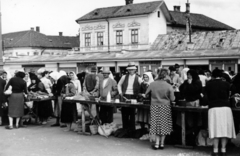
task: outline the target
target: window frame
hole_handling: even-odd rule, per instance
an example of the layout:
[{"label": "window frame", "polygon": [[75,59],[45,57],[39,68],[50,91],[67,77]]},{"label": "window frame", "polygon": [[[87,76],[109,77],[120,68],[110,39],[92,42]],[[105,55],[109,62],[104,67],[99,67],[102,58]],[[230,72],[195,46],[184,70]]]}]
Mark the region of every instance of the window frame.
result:
[{"label": "window frame", "polygon": [[97,46],[103,46],[104,44],[104,33],[102,32],[97,32]]},{"label": "window frame", "polygon": [[131,44],[138,44],[139,42],[139,29],[131,29]]},{"label": "window frame", "polygon": [[123,45],[123,30],[116,30],[116,45]]},{"label": "window frame", "polygon": [[85,40],[85,47],[90,47],[91,45],[91,33],[86,33],[84,34]]}]

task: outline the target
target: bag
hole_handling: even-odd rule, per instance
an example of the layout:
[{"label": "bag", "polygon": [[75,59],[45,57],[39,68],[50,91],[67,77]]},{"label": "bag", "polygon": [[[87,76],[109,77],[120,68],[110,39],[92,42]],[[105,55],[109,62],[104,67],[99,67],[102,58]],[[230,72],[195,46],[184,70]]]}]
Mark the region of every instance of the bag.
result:
[{"label": "bag", "polygon": [[236,147],[240,147],[240,133],[238,133],[235,139],[231,139],[231,141]]},{"label": "bag", "polygon": [[103,136],[107,136],[106,137],[111,135],[113,131],[112,126],[111,128],[110,124],[105,124],[103,125],[98,127],[98,133]]},{"label": "bag", "polygon": [[206,130],[200,130],[200,131],[196,138],[196,145],[199,146],[212,146],[213,144],[213,139],[212,141],[209,137],[208,131]]},{"label": "bag", "polygon": [[10,85],[6,91],[3,93],[6,95],[11,95],[12,93],[12,86]]}]

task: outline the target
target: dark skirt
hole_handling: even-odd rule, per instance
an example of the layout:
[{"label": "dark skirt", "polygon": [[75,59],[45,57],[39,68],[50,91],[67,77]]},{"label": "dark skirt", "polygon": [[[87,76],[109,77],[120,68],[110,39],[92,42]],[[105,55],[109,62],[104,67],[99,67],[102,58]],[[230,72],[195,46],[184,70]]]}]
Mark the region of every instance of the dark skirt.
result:
[{"label": "dark skirt", "polygon": [[24,97],[23,93],[12,93],[9,98],[8,114],[9,117],[14,117],[18,118],[24,116]]},{"label": "dark skirt", "polygon": [[170,134],[172,131],[172,116],[171,109],[170,105],[151,105],[151,121],[150,130],[150,134],[165,135],[170,135]]},{"label": "dark skirt", "polygon": [[45,120],[49,118],[53,113],[52,102],[50,101],[42,101],[40,102],[34,102],[35,107],[37,107],[36,110],[37,108],[37,113],[39,118],[41,119],[39,120]]},{"label": "dark skirt", "polygon": [[61,122],[64,123],[71,123],[76,122],[77,116],[77,110],[76,103],[69,103],[63,102],[62,105],[61,118]]}]

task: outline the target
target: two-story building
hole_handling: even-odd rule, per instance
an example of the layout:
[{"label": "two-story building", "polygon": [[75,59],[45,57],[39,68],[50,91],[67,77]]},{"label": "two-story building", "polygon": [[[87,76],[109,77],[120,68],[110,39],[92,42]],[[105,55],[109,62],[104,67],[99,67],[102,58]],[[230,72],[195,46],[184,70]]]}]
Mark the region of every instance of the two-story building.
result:
[{"label": "two-story building", "polygon": [[[63,69],[67,71],[73,70],[79,72],[89,68],[94,65],[99,66],[97,67],[109,66],[113,72],[118,72],[124,70],[129,61],[135,61],[141,74],[149,69],[156,71],[157,67],[162,66],[172,65],[176,63],[176,59],[172,59],[171,57],[164,58],[165,54],[171,53],[167,46],[165,50],[160,49],[151,51],[158,41],[159,44],[171,46],[167,43],[169,42],[176,44],[176,42],[183,47],[186,47],[186,43],[188,35],[184,35],[185,31],[186,20],[185,13],[181,12],[179,7],[174,6],[174,11],[169,11],[164,1],[158,1],[134,4],[132,0],[126,0],[126,5],[102,8],[96,9],[90,12],[76,20],[80,27],[80,46],[79,44],[80,52],[65,56],[29,56],[21,57],[21,60],[14,59],[6,60],[5,65],[14,64],[21,64],[21,66],[36,64],[37,63],[43,65],[48,68],[58,70]],[[234,30],[234,28],[204,15],[191,13],[190,15],[192,30],[193,32],[206,31]],[[183,37],[180,41],[177,34],[175,37],[168,37],[177,32],[181,32]],[[164,36],[160,41],[158,36]],[[182,64],[181,61],[178,63]]]}]

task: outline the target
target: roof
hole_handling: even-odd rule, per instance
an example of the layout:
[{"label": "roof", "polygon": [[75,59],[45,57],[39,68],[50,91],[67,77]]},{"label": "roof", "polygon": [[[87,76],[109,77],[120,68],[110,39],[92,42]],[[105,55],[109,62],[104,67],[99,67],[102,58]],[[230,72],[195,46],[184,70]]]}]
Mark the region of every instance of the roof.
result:
[{"label": "roof", "polygon": [[[216,20],[201,14],[191,13],[190,16],[191,22],[191,26],[197,28],[201,28],[217,30],[234,30],[234,28]],[[180,26],[186,26],[186,14],[185,12],[173,11],[169,11],[174,21],[173,25]]]},{"label": "roof", "polygon": [[189,35],[182,32],[178,32],[178,31],[163,35],[158,35],[158,36],[152,45],[150,49],[150,51],[158,51],[167,50],[169,51],[174,50],[179,51],[190,50],[194,50],[194,52],[200,50],[219,51],[224,50],[222,51],[240,49],[240,30],[230,30],[228,31],[216,31],[200,32],[196,32],[191,35],[192,44],[188,44],[189,40]]},{"label": "roof", "polygon": [[127,60],[157,60],[178,59],[191,58],[189,59],[203,58],[227,58],[225,57],[238,58],[240,55],[240,30],[233,30],[231,31],[225,31],[203,32],[197,32],[192,34],[192,44],[188,44],[189,40],[188,35],[181,32],[174,32],[169,34],[163,35],[159,35],[148,51],[130,52],[124,52],[100,53],[96,53],[76,54],[64,56],[58,55],[60,56],[25,56],[20,59],[18,58],[6,60],[7,63],[18,63],[18,62],[30,64],[36,62],[67,62],[65,61],[85,62],[113,61],[118,60],[122,61]]},{"label": "roof", "polygon": [[71,36],[72,37],[66,36],[48,36],[44,34],[31,30],[27,30],[29,31],[25,31],[15,32],[11,33],[3,34],[4,46],[4,48],[9,48],[28,47],[32,47],[51,48],[66,48],[79,47],[79,37]]},{"label": "roof", "polygon": [[118,6],[102,8],[98,8],[88,13],[80,18],[76,20],[76,22],[80,21],[84,21],[93,20],[110,18],[121,17],[129,16],[140,15],[149,14],[153,12],[160,5],[164,3],[162,0],[158,1],[148,2],[142,3],[130,4],[128,5]]}]

